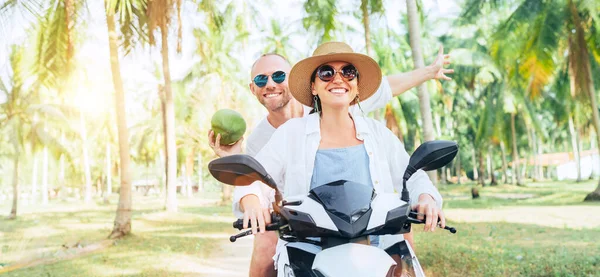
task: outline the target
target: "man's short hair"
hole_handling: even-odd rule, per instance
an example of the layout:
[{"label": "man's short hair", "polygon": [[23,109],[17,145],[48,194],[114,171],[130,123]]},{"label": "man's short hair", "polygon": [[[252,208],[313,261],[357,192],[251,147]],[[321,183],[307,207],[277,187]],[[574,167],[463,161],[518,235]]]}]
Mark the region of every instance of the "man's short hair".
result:
[{"label": "man's short hair", "polygon": [[[256,59],[252,65],[251,70],[251,75],[257,62],[262,58],[268,56],[277,56],[284,60],[291,68],[291,64],[287,58],[280,54],[273,52],[268,52],[270,53],[265,53],[260,56],[260,57]],[[252,79],[252,76],[251,77]]]}]

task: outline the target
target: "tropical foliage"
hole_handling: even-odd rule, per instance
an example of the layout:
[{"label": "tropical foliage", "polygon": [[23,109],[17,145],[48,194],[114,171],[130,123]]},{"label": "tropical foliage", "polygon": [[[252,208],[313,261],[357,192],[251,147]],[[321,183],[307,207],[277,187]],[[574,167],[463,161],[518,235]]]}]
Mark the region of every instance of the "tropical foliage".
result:
[{"label": "tropical foliage", "polygon": [[[578,182],[589,176],[582,173],[587,164],[600,169],[600,161],[588,159],[598,150],[600,123],[597,101],[600,76],[600,5],[597,1],[567,0],[463,1],[459,17],[442,19],[433,15],[431,5],[420,1],[409,1],[408,12],[391,9],[391,1],[350,1],[353,5],[341,5],[339,1],[312,0],[295,2],[288,14],[273,15],[281,5],[272,1],[107,0],[103,2],[63,0],[0,1],[1,30],[8,38],[0,48],[2,70],[0,77],[0,193],[14,192],[15,205],[13,216],[17,215],[18,199],[40,199],[44,202],[69,197],[91,202],[117,191],[120,197],[112,237],[123,236],[131,231],[132,192],[149,188],[165,199],[165,209],[177,212],[177,194],[221,194],[226,202],[230,193],[212,180],[204,169],[214,155],[207,142],[210,117],[219,108],[232,108],[241,112],[252,127],[266,112],[248,91],[250,65],[261,52],[276,52],[295,61],[310,54],[318,43],[333,40],[346,40],[358,51],[374,57],[386,75],[409,71],[434,59],[440,44],[449,50],[455,72],[451,81],[432,81],[401,95],[373,116],[386,122],[410,152],[425,139],[446,139],[458,141],[462,149],[454,163],[439,171],[440,183],[452,184],[475,180],[474,187],[508,183],[527,186],[531,182],[557,178],[557,164],[548,163],[545,154],[564,153],[573,160]],[[600,200],[600,186],[588,195],[587,200]],[[27,33],[27,37],[19,37],[17,28]]]}]

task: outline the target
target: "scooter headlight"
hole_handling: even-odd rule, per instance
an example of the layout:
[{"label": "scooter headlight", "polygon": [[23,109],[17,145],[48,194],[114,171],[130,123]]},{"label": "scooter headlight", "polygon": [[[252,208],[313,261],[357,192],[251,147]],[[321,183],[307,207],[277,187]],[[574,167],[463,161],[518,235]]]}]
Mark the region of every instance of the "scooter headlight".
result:
[{"label": "scooter headlight", "polygon": [[295,275],[292,268],[288,265],[286,264],[284,267],[284,276],[287,277],[295,277]]}]

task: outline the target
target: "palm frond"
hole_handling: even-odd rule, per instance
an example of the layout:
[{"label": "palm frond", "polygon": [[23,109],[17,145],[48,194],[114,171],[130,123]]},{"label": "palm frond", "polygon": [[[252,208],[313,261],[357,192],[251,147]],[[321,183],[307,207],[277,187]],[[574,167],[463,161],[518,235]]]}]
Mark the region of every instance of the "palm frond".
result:
[{"label": "palm frond", "polygon": [[52,120],[59,120],[57,121],[67,122],[68,120],[66,116],[63,113],[58,107],[51,104],[33,104],[35,105],[31,105],[27,108],[28,112],[33,113],[38,113],[45,117],[46,118]]},{"label": "palm frond", "polygon": [[336,29],[337,25],[335,20],[338,10],[336,5],[337,1],[333,0],[309,0],[304,3],[304,8],[307,15],[303,20],[303,26],[308,31],[313,31],[319,34],[322,32],[321,38],[319,42],[324,42],[332,40],[332,31]]}]

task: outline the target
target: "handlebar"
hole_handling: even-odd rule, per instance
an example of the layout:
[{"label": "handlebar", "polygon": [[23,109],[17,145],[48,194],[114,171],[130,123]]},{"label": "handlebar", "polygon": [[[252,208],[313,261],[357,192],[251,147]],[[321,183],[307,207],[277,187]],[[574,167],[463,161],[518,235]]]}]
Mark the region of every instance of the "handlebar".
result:
[{"label": "handlebar", "polygon": [[[282,225],[282,220],[280,216],[274,213],[271,213],[271,224],[266,225],[266,231],[272,231],[279,230]],[[414,224],[426,224],[426,217],[422,220],[418,220],[418,213],[415,211],[410,211],[408,218],[407,223]],[[235,242],[239,238],[253,234],[251,230],[247,230],[236,235],[231,236],[230,239],[231,242]],[[240,230],[244,229],[243,226],[243,219],[239,219],[234,221],[232,225],[236,229]],[[447,230],[453,234],[457,232],[457,231],[454,227],[446,226],[443,229]],[[249,223],[249,228],[251,228],[251,223]],[[440,220],[438,217],[438,224]]]}]

